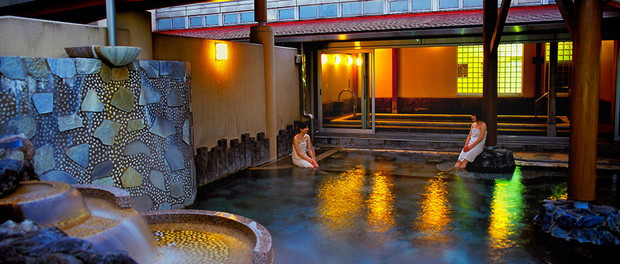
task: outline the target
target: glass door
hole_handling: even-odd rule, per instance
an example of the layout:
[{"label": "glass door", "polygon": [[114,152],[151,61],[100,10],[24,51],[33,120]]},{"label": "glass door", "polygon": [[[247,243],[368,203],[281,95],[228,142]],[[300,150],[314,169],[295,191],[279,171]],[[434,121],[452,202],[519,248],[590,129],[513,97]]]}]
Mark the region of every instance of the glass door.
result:
[{"label": "glass door", "polygon": [[372,51],[363,52],[359,51],[351,52],[321,51],[319,55],[319,102],[319,125],[321,131],[330,132],[353,132],[374,133],[374,86],[372,70]]}]

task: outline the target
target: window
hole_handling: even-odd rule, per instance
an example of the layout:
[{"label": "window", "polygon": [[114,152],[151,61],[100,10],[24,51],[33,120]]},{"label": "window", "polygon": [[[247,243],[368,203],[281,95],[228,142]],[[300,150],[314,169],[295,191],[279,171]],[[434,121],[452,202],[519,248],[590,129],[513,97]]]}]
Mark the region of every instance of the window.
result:
[{"label": "window", "polygon": [[360,2],[345,2],[347,3],[342,3],[342,16],[357,16],[362,14],[362,7]]},{"label": "window", "polygon": [[172,27],[172,20],[170,19],[159,19],[157,22],[157,26],[158,30],[170,30]]},{"label": "window", "polygon": [[232,24],[238,24],[239,22],[238,14],[236,13],[228,13],[223,15],[224,21],[223,21],[225,25]]},{"label": "window", "polygon": [[425,10],[430,10],[431,8],[431,0],[413,0],[412,8],[414,11]]},{"label": "window", "polygon": [[314,5],[312,6],[300,6],[299,9],[299,18],[301,19],[316,18],[318,15],[317,8],[318,7]]},{"label": "window", "polygon": [[274,21],[278,19],[278,10],[272,9],[268,9],[267,11],[268,21]]},{"label": "window", "polygon": [[190,27],[202,27],[203,25],[202,17],[191,17],[189,18],[190,22]]},{"label": "window", "polygon": [[463,0],[463,7],[482,7],[482,0]]},{"label": "window", "polygon": [[367,1],[363,2],[364,14],[383,14],[383,5],[384,1],[380,0],[382,1]]},{"label": "window", "polygon": [[254,22],[254,12],[245,12],[240,14],[241,18],[241,23],[250,23]]},{"label": "window", "polygon": [[319,6],[319,13],[320,17],[337,17],[338,15],[338,5],[336,4],[325,4]]},{"label": "window", "polygon": [[[558,51],[556,79],[556,84],[559,89],[556,91],[561,92],[568,92],[569,87],[570,89],[572,66],[572,60],[573,42],[558,42]],[[546,42],[546,54],[545,65],[547,72],[549,72],[550,51],[550,44]],[[548,79],[548,73],[546,78]]]},{"label": "window", "polygon": [[186,22],[185,17],[177,17],[172,19],[172,28],[175,29],[182,29],[186,28]]},{"label": "window", "polygon": [[287,9],[282,9],[278,10],[279,14],[279,20],[291,20],[295,19],[294,9],[292,8],[285,8]]},{"label": "window", "polygon": [[389,4],[389,8],[390,12],[405,12],[409,10],[408,4],[408,0],[391,0]]},{"label": "window", "polygon": [[217,15],[209,15],[205,16],[206,24],[205,22],[206,26],[218,26],[219,24],[219,15],[215,14]]},{"label": "window", "polygon": [[[483,48],[480,44],[476,46],[459,46],[457,50],[457,93],[460,95],[478,95],[482,93],[483,79],[482,80],[483,69],[482,65],[483,57]],[[523,44],[501,44],[498,49],[498,94],[522,94],[522,89],[523,48]]]},{"label": "window", "polygon": [[439,8],[442,9],[449,9],[458,8],[459,6],[459,0],[439,0]]}]

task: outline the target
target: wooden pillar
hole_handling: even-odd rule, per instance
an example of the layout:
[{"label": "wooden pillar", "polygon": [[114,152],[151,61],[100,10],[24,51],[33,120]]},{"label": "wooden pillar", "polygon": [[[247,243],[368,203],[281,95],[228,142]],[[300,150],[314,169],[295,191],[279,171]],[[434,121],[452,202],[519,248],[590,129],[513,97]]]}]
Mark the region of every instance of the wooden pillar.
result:
[{"label": "wooden pillar", "polygon": [[492,40],[494,33],[495,26],[497,18],[497,1],[493,0],[484,0],[483,5],[483,99],[482,108],[483,114],[486,118],[487,130],[486,146],[495,146],[497,143],[497,68],[498,64],[497,55],[497,50],[493,51],[493,45]]},{"label": "wooden pillar", "polygon": [[571,88],[571,100],[569,168],[568,198],[581,201],[593,201],[595,197],[597,152],[598,107],[600,79],[601,24],[602,18],[602,0],[576,0],[575,5],[576,19],[574,35],[573,70],[573,84]]},{"label": "wooden pillar", "polygon": [[547,115],[547,136],[557,136],[556,125],[556,107],[557,75],[558,49],[558,43],[556,42],[549,43],[550,51],[549,61],[548,88]]},{"label": "wooden pillar", "polygon": [[392,98],[391,111],[393,114],[398,113],[398,94],[400,82],[400,49],[398,48],[393,48],[392,51]]},{"label": "wooden pillar", "polygon": [[250,41],[253,43],[258,43],[263,45],[263,52],[264,54],[263,65],[265,73],[265,88],[266,122],[266,135],[269,140],[270,159],[273,160],[277,158],[277,139],[278,131],[276,123],[277,119],[275,73],[275,44],[274,33],[271,26],[266,26],[263,24],[267,21],[266,12],[266,0],[255,0],[255,21],[258,22],[258,26],[251,26]]}]

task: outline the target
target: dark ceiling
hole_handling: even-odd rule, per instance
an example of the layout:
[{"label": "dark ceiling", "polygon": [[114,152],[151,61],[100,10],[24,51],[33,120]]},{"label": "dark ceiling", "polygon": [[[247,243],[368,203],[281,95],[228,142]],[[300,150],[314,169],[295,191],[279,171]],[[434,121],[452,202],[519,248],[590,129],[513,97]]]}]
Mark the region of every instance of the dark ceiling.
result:
[{"label": "dark ceiling", "polygon": [[[0,16],[4,15],[8,15],[33,18],[76,23],[90,23],[106,18],[106,13],[105,0],[0,0]],[[212,2],[213,0],[206,1],[196,0],[116,0],[116,11],[119,12],[125,11],[146,10],[181,5],[204,2]]]}]

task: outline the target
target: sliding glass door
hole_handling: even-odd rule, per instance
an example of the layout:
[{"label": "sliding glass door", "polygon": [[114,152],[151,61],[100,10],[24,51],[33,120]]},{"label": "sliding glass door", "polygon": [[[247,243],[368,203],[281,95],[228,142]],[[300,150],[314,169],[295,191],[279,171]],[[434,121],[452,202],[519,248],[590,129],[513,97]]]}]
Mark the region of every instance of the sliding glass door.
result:
[{"label": "sliding glass door", "polygon": [[372,70],[372,51],[361,52],[341,51],[334,52],[322,51],[319,55],[319,106],[319,124],[321,131],[332,132],[351,132],[374,133],[374,84]]}]

